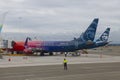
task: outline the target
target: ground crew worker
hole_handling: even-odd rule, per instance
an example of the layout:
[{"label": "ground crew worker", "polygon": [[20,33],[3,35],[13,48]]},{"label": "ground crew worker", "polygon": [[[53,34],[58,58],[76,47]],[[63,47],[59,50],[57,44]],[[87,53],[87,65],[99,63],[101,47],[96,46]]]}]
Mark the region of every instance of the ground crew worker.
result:
[{"label": "ground crew worker", "polygon": [[64,70],[67,70],[67,62],[68,62],[64,57],[64,62],[63,60],[64,66]]}]

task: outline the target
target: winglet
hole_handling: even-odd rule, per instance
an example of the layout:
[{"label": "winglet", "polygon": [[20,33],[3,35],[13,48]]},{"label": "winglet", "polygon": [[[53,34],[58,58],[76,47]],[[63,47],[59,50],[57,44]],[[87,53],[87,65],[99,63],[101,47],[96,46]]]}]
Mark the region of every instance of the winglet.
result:
[{"label": "winglet", "polygon": [[28,40],[32,40],[31,39],[30,37],[27,37],[24,44],[25,48],[28,48]]}]

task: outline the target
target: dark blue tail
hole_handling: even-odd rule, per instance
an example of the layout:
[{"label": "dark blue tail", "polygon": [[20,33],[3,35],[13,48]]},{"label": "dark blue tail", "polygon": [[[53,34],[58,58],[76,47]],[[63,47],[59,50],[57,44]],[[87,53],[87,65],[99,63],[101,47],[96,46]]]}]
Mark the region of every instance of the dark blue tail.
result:
[{"label": "dark blue tail", "polygon": [[111,28],[107,28],[104,32],[100,37],[100,38],[96,40],[96,42],[100,41],[105,42],[107,42],[109,37],[110,29]]},{"label": "dark blue tail", "polygon": [[89,26],[83,34],[82,32],[82,35],[77,39],[84,42],[89,41],[93,41],[95,37],[97,27],[99,19],[97,18],[95,18]]}]

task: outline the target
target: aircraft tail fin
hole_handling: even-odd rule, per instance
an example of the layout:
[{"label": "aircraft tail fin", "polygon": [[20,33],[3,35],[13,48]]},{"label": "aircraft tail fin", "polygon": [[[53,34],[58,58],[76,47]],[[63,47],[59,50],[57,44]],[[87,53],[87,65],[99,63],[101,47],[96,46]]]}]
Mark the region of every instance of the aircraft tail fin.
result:
[{"label": "aircraft tail fin", "polygon": [[95,37],[97,27],[99,19],[97,18],[95,18],[89,26],[84,33],[82,33],[80,37],[79,36],[78,40],[83,41],[93,41]]},{"label": "aircraft tail fin", "polygon": [[24,44],[25,48],[28,48],[28,41],[32,39],[29,37],[27,37]]},{"label": "aircraft tail fin", "polygon": [[6,12],[2,14],[0,22],[0,31],[1,33],[2,29],[4,23],[5,17],[8,12]]},{"label": "aircraft tail fin", "polygon": [[100,38],[95,41],[100,41],[107,42],[108,38],[109,38],[110,28],[107,28],[100,37]]}]

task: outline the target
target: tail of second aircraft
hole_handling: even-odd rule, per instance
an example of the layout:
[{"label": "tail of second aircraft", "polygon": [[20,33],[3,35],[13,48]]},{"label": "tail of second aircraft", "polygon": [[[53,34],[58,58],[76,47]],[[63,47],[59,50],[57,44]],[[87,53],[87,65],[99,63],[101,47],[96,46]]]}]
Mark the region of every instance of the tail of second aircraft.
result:
[{"label": "tail of second aircraft", "polygon": [[95,41],[97,42],[102,41],[103,42],[107,42],[109,37],[110,29],[111,28],[107,28],[104,32],[100,37],[100,38]]},{"label": "tail of second aircraft", "polygon": [[8,12],[6,12],[2,14],[0,24],[0,33],[2,29],[4,23],[5,17]]},{"label": "tail of second aircraft", "polygon": [[82,32],[82,35],[77,39],[84,42],[87,41],[93,41],[95,37],[97,27],[99,19],[97,18],[95,18],[89,26],[83,34]]}]

